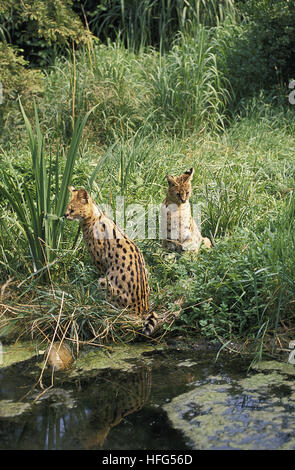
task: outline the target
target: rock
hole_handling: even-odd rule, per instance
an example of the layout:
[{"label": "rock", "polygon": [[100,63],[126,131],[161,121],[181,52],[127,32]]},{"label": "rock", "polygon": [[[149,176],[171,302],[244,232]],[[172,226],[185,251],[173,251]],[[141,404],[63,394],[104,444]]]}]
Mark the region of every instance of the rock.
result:
[{"label": "rock", "polygon": [[49,350],[50,350],[48,358],[48,364],[56,370],[62,370],[66,369],[70,366],[73,361],[73,356],[71,351],[69,347],[63,342],[64,343],[58,342],[54,342],[53,344],[49,346]]}]

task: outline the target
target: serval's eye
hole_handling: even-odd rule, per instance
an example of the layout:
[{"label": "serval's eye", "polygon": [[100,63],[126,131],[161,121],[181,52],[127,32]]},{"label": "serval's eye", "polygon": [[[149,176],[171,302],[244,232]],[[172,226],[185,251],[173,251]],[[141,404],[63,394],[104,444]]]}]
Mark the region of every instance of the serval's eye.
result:
[{"label": "serval's eye", "polygon": [[180,193],[178,191],[177,196],[180,197]]}]

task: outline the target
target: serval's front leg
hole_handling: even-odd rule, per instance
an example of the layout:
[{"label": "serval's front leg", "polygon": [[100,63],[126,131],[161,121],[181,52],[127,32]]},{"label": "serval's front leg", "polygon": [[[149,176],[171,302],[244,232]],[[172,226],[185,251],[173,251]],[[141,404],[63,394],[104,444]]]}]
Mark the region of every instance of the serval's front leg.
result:
[{"label": "serval's front leg", "polygon": [[125,291],[121,289],[112,282],[107,275],[104,277],[100,277],[98,281],[99,288],[105,290],[106,292],[106,296],[108,296],[113,297],[115,301],[118,305],[122,307],[126,307],[130,302],[130,300],[128,296]]}]

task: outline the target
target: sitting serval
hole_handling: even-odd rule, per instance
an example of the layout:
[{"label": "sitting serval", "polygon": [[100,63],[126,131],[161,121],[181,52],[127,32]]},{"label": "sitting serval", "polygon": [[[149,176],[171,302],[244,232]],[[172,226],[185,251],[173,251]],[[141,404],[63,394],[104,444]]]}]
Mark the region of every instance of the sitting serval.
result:
[{"label": "sitting serval", "polygon": [[132,240],[121,230],[117,227],[115,223],[104,214],[93,201],[85,189],[79,189],[77,190],[70,186],[71,197],[64,215],[68,220],[79,220],[85,242],[101,277],[99,279],[99,286],[108,290],[120,306],[127,307],[141,317],[146,316],[145,323],[142,333],[149,336],[153,331],[157,322],[157,315],[153,312],[149,313],[149,288],[145,263],[142,253]]},{"label": "sitting serval", "polygon": [[191,209],[189,201],[192,191],[191,181],[195,170],[191,168],[178,177],[167,175],[168,187],[166,197],[161,206],[161,228],[163,241],[162,244],[163,248],[180,253],[190,250],[197,253],[202,243],[208,248],[212,246],[211,241],[207,238],[202,237],[201,233],[191,214]]}]

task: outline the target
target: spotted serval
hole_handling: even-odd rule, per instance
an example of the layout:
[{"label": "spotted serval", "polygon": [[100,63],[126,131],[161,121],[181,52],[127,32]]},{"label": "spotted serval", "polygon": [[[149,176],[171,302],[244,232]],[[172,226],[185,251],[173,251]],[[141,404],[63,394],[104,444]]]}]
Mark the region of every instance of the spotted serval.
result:
[{"label": "spotted serval", "polygon": [[147,316],[142,333],[149,336],[153,331],[157,322],[157,316],[154,312],[150,313],[149,308],[149,288],[145,263],[142,253],[133,241],[110,219],[105,215],[93,201],[86,190],[83,188],[77,190],[70,186],[71,197],[64,215],[68,220],[79,220],[82,230],[84,239],[95,264],[100,274],[99,283],[99,287],[107,289],[118,305],[127,307],[141,317]]},{"label": "spotted serval", "polygon": [[161,226],[163,242],[162,243],[163,248],[181,253],[187,250],[191,250],[196,253],[199,249],[202,243],[208,248],[212,246],[209,239],[202,237],[201,233],[191,214],[191,209],[189,201],[192,191],[191,181],[195,170],[191,168],[178,177],[167,175],[168,186],[166,198],[164,200],[161,207]]}]

